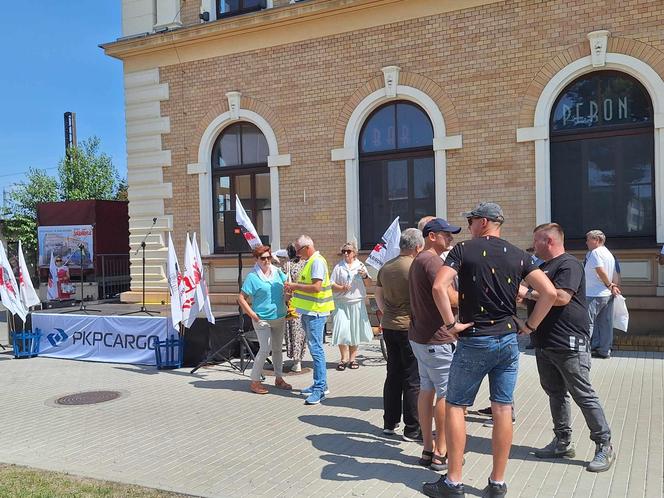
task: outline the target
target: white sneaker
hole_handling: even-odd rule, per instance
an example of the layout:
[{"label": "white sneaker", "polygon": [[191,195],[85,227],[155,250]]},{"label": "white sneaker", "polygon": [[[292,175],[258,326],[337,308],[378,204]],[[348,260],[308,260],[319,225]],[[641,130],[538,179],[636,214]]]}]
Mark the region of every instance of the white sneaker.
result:
[{"label": "white sneaker", "polygon": [[295,373],[301,372],[301,362],[299,361],[294,361],[291,367],[291,372],[297,372]]}]

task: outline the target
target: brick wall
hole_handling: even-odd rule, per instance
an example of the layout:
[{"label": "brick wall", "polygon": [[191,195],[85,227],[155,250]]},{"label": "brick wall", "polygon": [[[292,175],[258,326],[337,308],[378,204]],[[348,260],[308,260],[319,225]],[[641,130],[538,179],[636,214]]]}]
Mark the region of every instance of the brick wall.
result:
[{"label": "brick wall", "polygon": [[226,91],[242,91],[243,107],[257,107],[278,134],[280,153],[291,153],[292,165],[280,168],[282,241],[289,241],[302,232],[309,233],[332,262],[332,255],[345,238],[344,162],[331,162],[330,150],[343,146],[343,129],[350,109],[382,81],[381,66],[398,65],[411,82],[435,99],[444,114],[449,134],[463,134],[463,149],[447,151],[448,214],[451,222],[464,223],[459,214],[480,200],[494,200],[502,204],[507,218],[503,235],[521,247],[529,246],[535,218],[534,145],[516,142],[516,127],[531,126],[536,100],[549,78],[561,67],[590,52],[585,34],[598,29],[610,30],[609,51],[629,54],[646,61],[664,77],[663,2],[638,0],[605,2],[583,0],[535,1],[531,0],[498,3],[324,38],[161,68],[161,81],[169,84],[170,99],[162,103],[162,116],[170,117],[171,133],[163,136],[164,148],[172,151],[172,167],[165,169],[164,180],[173,184],[173,199],[166,201],[165,211],[174,215],[175,240],[181,240],[184,232],[199,229],[198,176],[186,174],[186,164],[196,162],[200,134],[215,116],[226,110]]},{"label": "brick wall", "polygon": [[183,26],[187,26],[200,24],[200,20],[199,16],[200,14],[201,0],[181,0],[180,13],[180,18]]}]

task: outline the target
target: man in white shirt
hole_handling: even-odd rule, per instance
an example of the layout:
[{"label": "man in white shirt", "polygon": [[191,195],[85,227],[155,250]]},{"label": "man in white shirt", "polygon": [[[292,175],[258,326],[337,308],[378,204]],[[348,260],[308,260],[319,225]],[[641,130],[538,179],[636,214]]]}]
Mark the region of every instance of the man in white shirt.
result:
[{"label": "man in white shirt", "polygon": [[606,236],[601,230],[591,230],[586,235],[586,244],[589,251],[586,256],[585,269],[586,293],[590,323],[592,357],[609,359],[613,340],[613,297],[621,292],[618,285],[613,282],[615,270],[615,258],[605,246]]}]

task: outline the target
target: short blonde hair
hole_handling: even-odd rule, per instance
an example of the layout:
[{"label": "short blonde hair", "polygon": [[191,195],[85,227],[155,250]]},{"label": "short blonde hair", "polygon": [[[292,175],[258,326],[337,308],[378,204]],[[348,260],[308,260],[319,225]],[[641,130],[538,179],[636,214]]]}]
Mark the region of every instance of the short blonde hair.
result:
[{"label": "short blonde hair", "polygon": [[349,248],[356,254],[358,254],[358,249],[356,244],[354,241],[350,241],[345,243],[340,247],[339,252],[341,254],[344,248]]},{"label": "short blonde hair", "polygon": [[586,238],[589,238],[600,241],[601,244],[604,244],[606,240],[606,237],[604,233],[600,230],[594,229],[596,230],[590,230],[590,231],[586,233]]},{"label": "short blonde hair", "polygon": [[417,225],[417,229],[421,231],[422,231],[425,225],[430,221],[435,218],[435,216],[427,215],[429,216],[425,216],[420,219]]}]

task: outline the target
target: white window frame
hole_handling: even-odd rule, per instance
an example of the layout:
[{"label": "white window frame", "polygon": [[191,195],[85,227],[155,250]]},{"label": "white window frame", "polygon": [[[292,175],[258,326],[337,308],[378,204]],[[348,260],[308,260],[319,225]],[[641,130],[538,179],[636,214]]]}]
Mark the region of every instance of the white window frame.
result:
[{"label": "white window frame", "polygon": [[422,108],[428,116],[433,126],[433,141],[435,178],[435,216],[447,218],[446,165],[446,150],[462,148],[462,135],[447,136],[444,118],[439,108],[433,99],[419,89],[404,85],[396,85],[396,96],[387,88],[382,88],[372,93],[363,99],[354,110],[350,117],[345,130],[343,149],[332,149],[332,161],[345,161],[346,221],[346,234],[347,240],[356,240],[361,246],[360,227],[360,206],[359,199],[360,195],[359,174],[359,142],[361,129],[367,119],[374,110],[387,103],[401,100],[413,102]]},{"label": "white window frame", "polygon": [[279,155],[276,135],[267,121],[260,115],[252,111],[238,108],[237,113],[229,111],[218,116],[209,124],[203,134],[199,145],[198,156],[198,163],[188,165],[188,174],[199,174],[199,198],[201,255],[208,255],[212,253],[214,248],[214,234],[213,203],[211,176],[211,157],[214,143],[223,130],[230,125],[239,122],[249,122],[258,127],[265,137],[268,145],[269,154],[267,158],[270,176],[271,216],[272,230],[270,241],[272,247],[277,248],[281,246],[280,237],[279,167],[291,165],[291,154]]},{"label": "white window frame", "polygon": [[643,61],[628,55],[616,53],[607,53],[605,66],[594,67],[591,55],[576,60],[562,69],[547,83],[540,96],[536,106],[533,127],[517,129],[517,142],[535,141],[536,205],[536,224],[551,222],[551,194],[549,126],[551,113],[556,99],[569,83],[583,75],[600,70],[615,70],[631,75],[644,85],[652,101],[654,121],[655,214],[656,218],[656,237],[658,243],[664,243],[664,165],[662,155],[664,151],[664,81],[654,69]]}]

